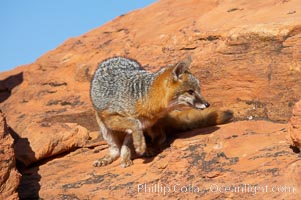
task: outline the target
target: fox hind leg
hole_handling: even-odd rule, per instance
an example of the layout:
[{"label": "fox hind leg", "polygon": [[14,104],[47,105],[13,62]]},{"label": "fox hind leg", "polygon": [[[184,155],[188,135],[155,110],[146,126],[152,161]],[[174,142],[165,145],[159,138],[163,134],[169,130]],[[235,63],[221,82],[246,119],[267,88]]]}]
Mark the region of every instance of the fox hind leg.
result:
[{"label": "fox hind leg", "polygon": [[103,133],[104,140],[105,139],[109,146],[109,153],[103,157],[94,161],[93,166],[98,167],[102,166],[106,166],[106,165],[110,164],[118,158],[120,154],[120,146],[116,137],[110,131],[105,137]]},{"label": "fox hind leg", "polygon": [[118,158],[119,154],[119,148],[113,147],[111,146],[109,149],[109,154],[108,154],[103,157],[99,159],[94,161],[93,164],[93,166],[98,167],[102,166],[106,166],[106,165],[110,164]]},{"label": "fox hind leg", "polygon": [[105,123],[109,129],[115,131],[124,132],[128,135],[132,135],[133,140],[133,144],[135,148],[136,154],[137,152],[140,156],[144,153],[146,148],[145,137],[144,137],[140,121],[134,118],[118,116],[112,116],[109,118],[105,119]]},{"label": "fox hind leg", "polygon": [[111,163],[117,159],[119,157],[120,153],[120,147],[118,139],[118,136],[113,132],[107,129],[103,122],[101,120],[97,112],[96,111],[96,116],[97,122],[100,128],[100,131],[105,141],[108,143],[109,147],[109,153],[103,157],[94,161],[92,165],[96,167],[105,166]]}]

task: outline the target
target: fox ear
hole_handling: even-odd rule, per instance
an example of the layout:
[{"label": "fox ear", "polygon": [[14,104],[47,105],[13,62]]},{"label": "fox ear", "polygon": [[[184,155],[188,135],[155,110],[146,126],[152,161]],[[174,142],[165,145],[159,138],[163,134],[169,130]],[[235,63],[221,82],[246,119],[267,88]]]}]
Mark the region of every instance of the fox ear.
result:
[{"label": "fox ear", "polygon": [[185,72],[189,71],[189,68],[192,61],[191,56],[190,56],[185,59],[186,60],[181,61],[174,66],[172,73],[174,81],[176,81],[180,80],[182,76]]}]

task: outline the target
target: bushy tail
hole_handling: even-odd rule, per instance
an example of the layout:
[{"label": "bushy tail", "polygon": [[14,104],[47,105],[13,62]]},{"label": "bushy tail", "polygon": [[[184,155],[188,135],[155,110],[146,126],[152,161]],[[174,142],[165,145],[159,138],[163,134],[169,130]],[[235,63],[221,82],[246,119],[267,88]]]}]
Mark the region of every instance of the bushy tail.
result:
[{"label": "bushy tail", "polygon": [[168,132],[173,131],[185,131],[194,129],[222,124],[232,121],[233,117],[233,112],[230,110],[225,110],[225,111],[214,109],[216,108],[208,108],[204,110],[189,109],[180,111],[174,111],[170,112],[167,116],[159,121],[160,126],[163,126]]}]

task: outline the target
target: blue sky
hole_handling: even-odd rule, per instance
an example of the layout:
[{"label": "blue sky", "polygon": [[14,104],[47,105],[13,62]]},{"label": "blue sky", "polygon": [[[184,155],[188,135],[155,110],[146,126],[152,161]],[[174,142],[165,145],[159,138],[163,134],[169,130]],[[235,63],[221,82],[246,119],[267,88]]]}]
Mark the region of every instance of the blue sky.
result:
[{"label": "blue sky", "polygon": [[33,62],[42,55],[48,51],[55,48],[68,38],[78,36],[93,29],[102,25],[120,15],[136,9],[145,7],[156,1],[154,0],[68,0],[51,0],[47,1],[37,0],[0,0],[0,25],[1,29],[0,34],[0,72],[9,70],[23,64],[28,64]]}]

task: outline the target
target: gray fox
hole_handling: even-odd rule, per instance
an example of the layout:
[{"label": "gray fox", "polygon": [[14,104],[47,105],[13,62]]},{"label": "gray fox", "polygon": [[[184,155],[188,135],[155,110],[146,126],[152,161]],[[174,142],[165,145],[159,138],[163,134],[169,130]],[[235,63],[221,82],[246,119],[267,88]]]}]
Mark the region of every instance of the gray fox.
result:
[{"label": "gray fox", "polygon": [[[142,68],[140,64],[136,61],[131,59],[120,57],[113,57],[101,62],[92,79],[90,92],[91,100],[95,110],[96,115],[96,119],[103,137],[109,145],[109,153],[102,158],[95,161],[93,166],[104,166],[109,164],[121,156],[121,167],[127,167],[133,164],[131,159],[133,154],[143,155],[144,153],[152,155],[152,150],[148,151],[145,140],[145,134],[151,138],[152,142],[159,146],[165,142],[165,137],[164,127],[171,126],[175,128],[185,129],[196,128],[205,125],[211,125],[228,122],[232,117],[232,113],[213,110],[205,113],[213,119],[206,119],[202,110],[210,106],[208,102],[204,100],[200,93],[200,84],[198,79],[190,73],[189,68],[191,61],[191,57],[184,60],[171,67],[162,68],[154,73],[149,72]],[[205,120],[210,123],[202,124]]]}]

